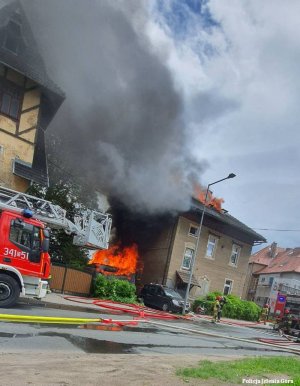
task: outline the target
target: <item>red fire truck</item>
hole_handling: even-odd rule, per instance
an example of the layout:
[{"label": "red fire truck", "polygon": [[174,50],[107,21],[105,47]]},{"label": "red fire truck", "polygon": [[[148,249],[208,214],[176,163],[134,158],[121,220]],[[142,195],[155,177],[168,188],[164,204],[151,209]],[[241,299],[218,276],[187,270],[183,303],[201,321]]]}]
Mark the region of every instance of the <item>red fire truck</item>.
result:
[{"label": "red fire truck", "polygon": [[66,218],[66,211],[46,200],[8,189],[0,186],[0,307],[9,307],[14,305],[19,298],[20,294],[40,298],[44,297],[46,293],[50,271],[49,240],[50,234],[48,228],[63,229],[69,234],[74,234],[74,244],[91,249],[107,249],[108,245],[111,226],[111,217],[107,214],[90,210],[82,211],[74,217],[74,222]]}]

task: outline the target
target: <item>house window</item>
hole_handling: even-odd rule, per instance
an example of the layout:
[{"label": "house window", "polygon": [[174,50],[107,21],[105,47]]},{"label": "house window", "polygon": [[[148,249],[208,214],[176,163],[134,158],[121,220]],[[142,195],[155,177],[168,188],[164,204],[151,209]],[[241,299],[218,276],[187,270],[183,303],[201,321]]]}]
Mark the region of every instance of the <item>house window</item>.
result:
[{"label": "house window", "polygon": [[6,30],[6,38],[4,43],[4,47],[8,50],[16,54],[18,53],[21,37],[21,25],[18,23],[12,20],[10,20],[7,25]]},{"label": "house window", "polygon": [[209,258],[213,259],[214,257],[215,252],[217,244],[218,239],[219,238],[213,235],[209,235],[207,246],[206,255],[207,258]]},{"label": "house window", "polygon": [[193,261],[194,250],[190,248],[186,248],[185,251],[182,264],[182,269],[190,270],[191,269],[192,259]]},{"label": "house window", "polygon": [[192,226],[190,226],[189,233],[189,235],[197,237],[198,235],[198,227]]},{"label": "house window", "polygon": [[233,281],[228,279],[225,279],[224,289],[223,291],[224,295],[229,295],[231,293],[233,284]]},{"label": "house window", "polygon": [[239,255],[240,257],[241,247],[239,245],[233,244],[232,249],[230,260],[230,265],[237,266]]},{"label": "house window", "polygon": [[16,87],[12,86],[7,82],[1,82],[0,85],[0,113],[4,114],[12,118],[17,120],[19,118],[21,103],[22,95],[21,93]]}]

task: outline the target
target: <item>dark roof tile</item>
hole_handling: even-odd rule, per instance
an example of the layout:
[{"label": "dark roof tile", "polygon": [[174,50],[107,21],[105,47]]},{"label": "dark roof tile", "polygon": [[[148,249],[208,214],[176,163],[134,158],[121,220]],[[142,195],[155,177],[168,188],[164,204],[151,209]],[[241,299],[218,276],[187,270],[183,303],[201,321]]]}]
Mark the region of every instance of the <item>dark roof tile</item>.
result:
[{"label": "dark roof tile", "polygon": [[[216,210],[209,207],[206,207],[205,212],[206,216],[209,216],[217,220],[234,228],[238,229],[244,233],[248,234],[254,241],[259,242],[266,242],[266,240],[263,236],[259,234],[249,227],[237,219],[226,212],[220,212]],[[203,212],[204,204],[194,198],[192,198],[192,210]]]},{"label": "dark roof tile", "polygon": [[[64,98],[64,94],[62,91],[48,76],[44,62],[38,50],[37,44],[35,40],[28,21],[20,3],[18,0],[11,2],[0,0],[0,62],[30,78],[53,93],[61,99],[60,104]],[[12,39],[16,39],[16,48],[15,52],[6,47],[7,37],[9,33]],[[19,36],[17,30],[10,31],[11,27],[11,22],[21,26],[21,33]]]}]

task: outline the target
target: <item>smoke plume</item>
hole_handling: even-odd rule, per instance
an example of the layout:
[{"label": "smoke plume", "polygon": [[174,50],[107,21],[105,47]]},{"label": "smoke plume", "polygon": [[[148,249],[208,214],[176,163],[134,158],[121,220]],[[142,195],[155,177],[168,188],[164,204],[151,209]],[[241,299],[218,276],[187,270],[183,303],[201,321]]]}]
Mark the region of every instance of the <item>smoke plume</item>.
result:
[{"label": "smoke plume", "polygon": [[89,184],[93,184],[94,188],[117,199],[130,208],[142,212],[155,213],[167,211],[188,209],[195,170],[200,171],[199,165],[189,158],[189,152],[183,118],[184,106],[182,98],[166,65],[165,60],[157,54],[146,35],[147,11],[147,2],[135,1],[83,0],[32,0],[21,2],[29,20],[50,76],[66,94],[66,99],[47,131],[55,133],[61,140],[60,153],[73,172],[84,176]]}]

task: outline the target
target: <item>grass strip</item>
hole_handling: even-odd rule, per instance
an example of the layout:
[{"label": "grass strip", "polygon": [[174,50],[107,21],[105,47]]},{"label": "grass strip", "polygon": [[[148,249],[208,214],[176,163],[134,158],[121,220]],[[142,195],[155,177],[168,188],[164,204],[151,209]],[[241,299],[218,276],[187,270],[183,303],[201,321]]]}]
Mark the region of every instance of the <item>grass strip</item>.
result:
[{"label": "grass strip", "polygon": [[[243,379],[254,379],[258,380],[269,379],[277,379],[281,381],[282,378],[293,380],[293,383],[272,382],[267,384],[278,384],[283,385],[287,384],[295,386],[300,386],[300,359],[289,356],[287,357],[262,357],[248,358],[239,360],[214,362],[206,360],[200,362],[198,366],[199,367],[178,369],[176,374],[184,379],[189,378],[198,378],[206,380],[212,378],[225,382],[238,384],[243,382]],[[261,382],[257,382],[257,384],[264,384]]]}]

